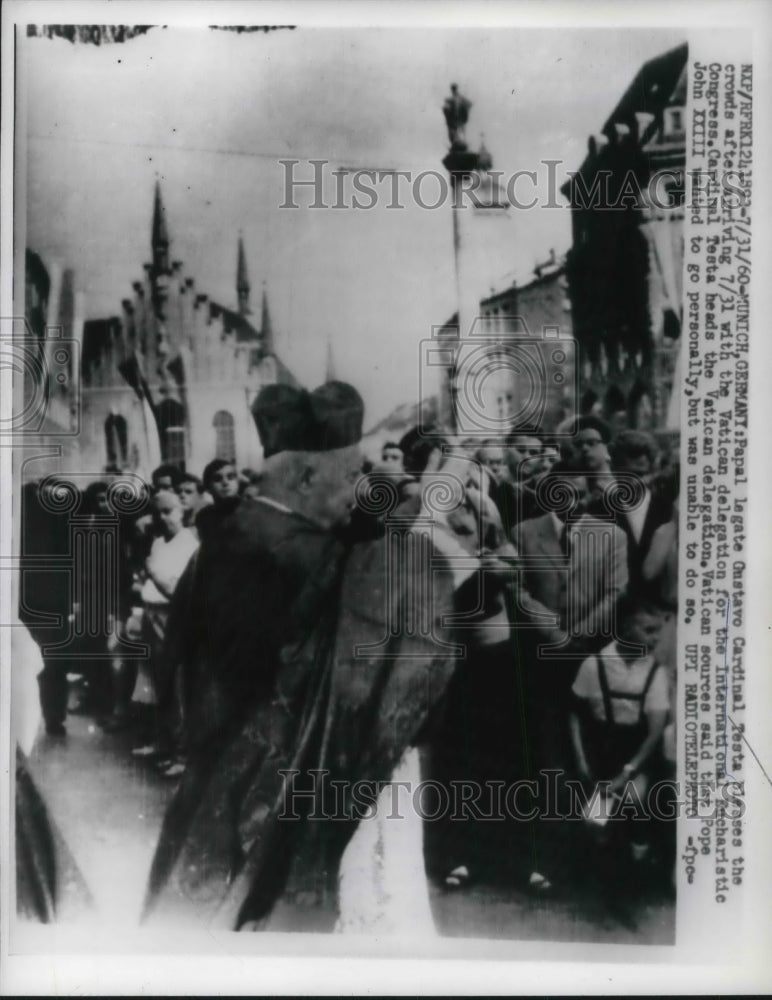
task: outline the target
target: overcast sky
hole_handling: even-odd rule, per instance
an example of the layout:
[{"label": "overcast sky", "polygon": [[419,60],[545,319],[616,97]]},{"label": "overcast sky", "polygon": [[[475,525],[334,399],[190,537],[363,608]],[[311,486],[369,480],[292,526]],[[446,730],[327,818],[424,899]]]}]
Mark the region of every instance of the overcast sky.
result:
[{"label": "overcast sky", "polygon": [[[418,30],[303,29],[239,35],[203,29],[158,28],[125,44],[98,47],[45,38],[27,39],[27,244],[47,261],[55,257],[76,271],[78,285],[86,292],[88,318],[116,314],[149,257],[153,184],[160,177],[175,258],[202,291],[226,305],[235,306],[236,238],[243,231],[256,311],[264,281],[268,290],[278,351],[302,381],[313,387],[323,379],[328,337],[332,343],[338,376],[354,382],[366,398],[369,425],[396,405],[417,398],[419,341],[456,310],[451,209],[424,210],[411,202],[404,211],[386,210],[387,197],[370,211],[284,209],[284,158],[329,160],[330,165],[439,170],[448,145],[441,107],[452,80],[473,103],[467,137],[475,147],[482,132],[498,170],[539,170],[542,159],[561,159],[560,180],[582,162],[588,134],[598,130],[642,63],[684,41],[678,30]],[[500,288],[555,249],[562,254],[570,245],[570,213],[563,208],[511,212],[495,238],[490,285]],[[311,167],[301,164],[297,172],[310,177]]]}]

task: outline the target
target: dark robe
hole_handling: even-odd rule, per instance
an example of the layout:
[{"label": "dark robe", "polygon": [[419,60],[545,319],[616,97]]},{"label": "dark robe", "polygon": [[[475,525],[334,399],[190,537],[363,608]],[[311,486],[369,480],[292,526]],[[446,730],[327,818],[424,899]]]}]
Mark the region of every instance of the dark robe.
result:
[{"label": "dark robe", "polygon": [[16,896],[17,915],[24,919],[45,923],[76,917],[93,906],[93,900],[77,865],[58,828],[54,822],[30,773],[26,757],[17,746],[16,751],[15,823]]},{"label": "dark robe", "polygon": [[[451,646],[441,619],[452,610],[452,575],[425,560],[402,560],[408,551],[427,550],[428,540],[409,533],[410,518],[379,536],[352,545],[299,516],[259,503],[241,506],[201,548],[189,584],[183,585],[192,640],[187,650],[188,725],[192,761],[165,819],[152,868],[145,909],[145,922],[232,929],[267,916],[279,898],[310,889],[329,901],[333,896],[340,857],[368,801],[361,782],[371,782],[374,800],[378,782],[386,782],[406,749],[420,738],[441,700],[462,649]],[[316,773],[313,797],[296,794],[308,789]]]}]

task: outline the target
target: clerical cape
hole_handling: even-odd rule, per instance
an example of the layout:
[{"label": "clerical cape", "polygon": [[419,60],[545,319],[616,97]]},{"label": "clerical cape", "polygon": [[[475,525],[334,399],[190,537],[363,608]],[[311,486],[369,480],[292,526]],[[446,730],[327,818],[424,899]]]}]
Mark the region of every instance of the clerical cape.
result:
[{"label": "clerical cape", "polygon": [[144,914],[144,923],[234,929],[267,916],[278,899],[294,892],[334,894],[340,857],[368,801],[368,790],[387,780],[406,749],[419,740],[443,696],[462,649],[452,644],[445,620],[452,610],[453,578],[426,535],[412,530],[410,519],[389,524],[378,535],[353,542],[325,531],[298,515],[261,502],[245,502],[201,549],[178,592],[173,615],[186,638],[174,646],[185,665],[191,764],[166,815],[151,872]]}]

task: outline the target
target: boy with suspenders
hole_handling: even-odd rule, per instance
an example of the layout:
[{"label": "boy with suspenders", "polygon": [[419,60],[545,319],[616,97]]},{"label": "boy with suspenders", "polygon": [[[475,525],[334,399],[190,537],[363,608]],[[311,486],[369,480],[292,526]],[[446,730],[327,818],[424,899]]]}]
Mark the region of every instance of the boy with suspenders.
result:
[{"label": "boy with suspenders", "polygon": [[[665,669],[654,659],[653,653],[662,625],[662,614],[656,606],[628,597],[621,601],[618,610],[618,637],[597,654],[589,657],[581,664],[572,688],[575,701],[569,719],[571,739],[578,773],[587,786],[594,788],[600,782],[608,782],[608,795],[613,797],[635,792],[636,801],[645,805],[653,765],[660,750],[669,708],[668,682]],[[648,852],[648,822],[633,822],[630,840],[633,860],[642,860]]]}]

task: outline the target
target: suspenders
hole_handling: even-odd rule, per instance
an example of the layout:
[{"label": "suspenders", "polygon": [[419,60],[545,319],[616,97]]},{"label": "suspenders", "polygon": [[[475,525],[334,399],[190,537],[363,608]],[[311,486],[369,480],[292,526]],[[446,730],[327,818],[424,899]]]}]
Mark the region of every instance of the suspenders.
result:
[{"label": "suspenders", "polygon": [[606,718],[606,722],[614,724],[614,716],[612,704],[612,699],[635,701],[639,702],[639,715],[638,722],[639,726],[644,720],[644,709],[645,699],[659,665],[655,660],[652,665],[647,676],[644,686],[640,694],[619,692],[612,692],[609,687],[607,675],[602,655],[598,654],[596,659]]}]

